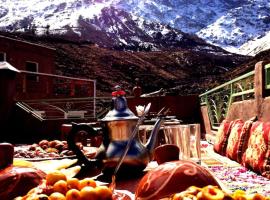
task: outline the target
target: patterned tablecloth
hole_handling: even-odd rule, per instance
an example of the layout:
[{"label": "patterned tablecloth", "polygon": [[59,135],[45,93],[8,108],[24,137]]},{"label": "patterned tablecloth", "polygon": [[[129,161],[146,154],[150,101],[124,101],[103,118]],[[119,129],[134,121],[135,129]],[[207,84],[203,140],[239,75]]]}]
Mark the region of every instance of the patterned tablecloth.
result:
[{"label": "patterned tablecloth", "polygon": [[238,163],[218,154],[213,151],[213,146],[206,142],[202,142],[202,149],[203,153],[202,160],[203,164],[207,166],[208,168],[221,183],[226,189],[232,192],[239,189],[243,190],[250,194],[258,192],[259,193],[270,197],[270,180],[257,174],[254,172],[245,168]]}]

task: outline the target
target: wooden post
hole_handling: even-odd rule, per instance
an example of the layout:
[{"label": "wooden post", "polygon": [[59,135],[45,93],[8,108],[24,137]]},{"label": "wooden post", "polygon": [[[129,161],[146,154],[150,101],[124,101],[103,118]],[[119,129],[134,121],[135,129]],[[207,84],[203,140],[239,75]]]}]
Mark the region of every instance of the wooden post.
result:
[{"label": "wooden post", "polygon": [[263,111],[263,103],[265,95],[265,72],[264,65],[263,61],[259,61],[261,62],[256,63],[255,67],[254,84],[255,91],[254,91],[256,106],[256,112],[258,119],[261,119]]}]

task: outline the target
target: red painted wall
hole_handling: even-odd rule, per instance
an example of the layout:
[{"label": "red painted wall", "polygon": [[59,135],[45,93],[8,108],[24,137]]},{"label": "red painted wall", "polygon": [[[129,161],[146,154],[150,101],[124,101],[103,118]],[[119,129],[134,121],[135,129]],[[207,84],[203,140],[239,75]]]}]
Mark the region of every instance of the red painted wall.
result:
[{"label": "red painted wall", "polygon": [[164,107],[170,109],[168,115],[176,116],[177,118],[181,120],[185,123],[189,123],[200,122],[201,118],[200,113],[200,108],[198,95],[190,95],[188,96],[169,96],[149,97],[127,98],[128,104],[129,109],[133,111],[136,115],[136,106],[139,105],[146,105],[149,103],[151,103],[150,113],[156,114],[158,111]]},{"label": "red painted wall", "polygon": [[10,63],[13,66],[20,70],[25,70],[25,64],[27,61],[36,62],[38,63],[38,72],[45,73],[54,74],[55,70],[55,56],[54,58],[55,53],[55,49],[40,45],[10,38],[2,36],[0,36],[0,52],[2,52],[6,53],[6,61]]}]

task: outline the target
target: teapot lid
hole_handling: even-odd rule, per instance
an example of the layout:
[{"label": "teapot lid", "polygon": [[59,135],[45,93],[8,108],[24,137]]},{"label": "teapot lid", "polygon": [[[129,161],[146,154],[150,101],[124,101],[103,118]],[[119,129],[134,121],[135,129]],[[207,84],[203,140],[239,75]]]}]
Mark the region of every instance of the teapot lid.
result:
[{"label": "teapot lid", "polygon": [[107,121],[126,120],[137,120],[138,118],[128,107],[126,98],[124,97],[125,93],[126,92],[119,87],[121,86],[117,86],[115,87],[116,91],[112,92],[112,97],[113,95],[112,102],[113,109],[109,111],[103,119],[100,120],[102,121]]}]

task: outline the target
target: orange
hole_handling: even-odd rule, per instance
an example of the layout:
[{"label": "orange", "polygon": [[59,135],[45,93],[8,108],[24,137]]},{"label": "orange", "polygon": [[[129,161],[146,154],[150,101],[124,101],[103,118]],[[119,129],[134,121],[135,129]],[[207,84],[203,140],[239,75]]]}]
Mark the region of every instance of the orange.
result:
[{"label": "orange", "polygon": [[80,200],[80,191],[76,189],[70,189],[66,194],[66,200]]},{"label": "orange", "polygon": [[82,189],[80,192],[81,200],[94,200],[98,199],[98,195],[96,189],[92,187],[88,186],[87,186],[83,188]]},{"label": "orange", "polygon": [[46,184],[49,185],[54,185],[57,181],[61,180],[65,180],[66,181],[67,179],[65,174],[64,174],[60,171],[56,170],[56,171],[49,172],[46,177]]},{"label": "orange", "polygon": [[52,193],[49,197],[49,200],[66,200],[65,196],[62,194],[58,192],[56,192]]},{"label": "orange", "polygon": [[61,193],[65,195],[68,189],[67,186],[67,182],[63,180],[60,180],[56,182],[53,186],[53,191],[56,192],[57,192]]},{"label": "orange", "polygon": [[95,189],[97,193],[100,200],[112,200],[112,193],[111,189],[110,189],[106,186],[97,186]]},{"label": "orange", "polygon": [[78,179],[76,178],[71,178],[67,180],[67,185],[68,189],[79,189],[79,185],[80,183]]},{"label": "orange", "polygon": [[79,186],[80,191],[81,189],[87,186],[90,186],[94,188],[97,186],[95,181],[93,179],[89,178],[85,178],[81,180]]}]

